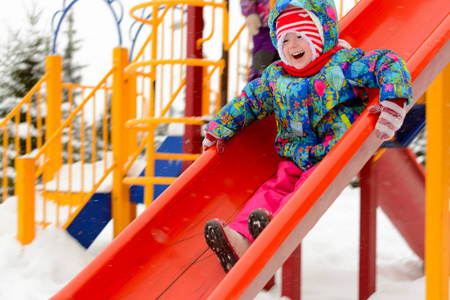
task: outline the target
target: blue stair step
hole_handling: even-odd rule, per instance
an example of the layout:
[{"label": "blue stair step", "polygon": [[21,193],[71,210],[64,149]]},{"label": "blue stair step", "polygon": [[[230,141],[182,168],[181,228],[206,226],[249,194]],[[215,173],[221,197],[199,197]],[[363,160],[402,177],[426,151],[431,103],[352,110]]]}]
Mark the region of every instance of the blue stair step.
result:
[{"label": "blue stair step", "polygon": [[[88,248],[98,236],[111,219],[111,193],[95,193],[67,228],[68,233],[74,237],[83,247]],[[182,161],[174,160],[155,160],[155,176],[174,177],[178,177],[182,171]],[[157,153],[182,153],[183,149],[183,136],[168,136],[157,150]],[[133,203],[143,203],[144,187],[134,185],[130,187],[130,201]],[[154,192],[154,200],[166,189],[168,185],[155,185]],[[145,169],[140,173],[140,177],[145,175]]]},{"label": "blue stair step", "polygon": [[111,193],[95,193],[67,228],[67,232],[75,238],[83,247],[88,248],[101,232],[111,219]]},{"label": "blue stair step", "polygon": [[[177,177],[181,174],[182,170],[182,160],[155,160],[155,176],[166,177]],[[168,136],[161,145],[156,152],[159,153],[183,153],[183,136]],[[130,201],[133,203],[143,203],[145,186],[132,185],[130,188]],[[154,199],[156,199],[169,185],[156,184],[154,187]],[[145,168],[139,176],[145,176]]]}]

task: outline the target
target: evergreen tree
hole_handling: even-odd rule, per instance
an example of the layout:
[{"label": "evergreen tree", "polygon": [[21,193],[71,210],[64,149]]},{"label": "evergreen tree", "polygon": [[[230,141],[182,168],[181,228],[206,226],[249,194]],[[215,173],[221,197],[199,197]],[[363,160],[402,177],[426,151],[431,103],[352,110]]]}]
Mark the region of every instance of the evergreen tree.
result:
[{"label": "evergreen tree", "polygon": [[[28,23],[25,29],[10,31],[8,42],[1,51],[0,60],[0,72],[4,75],[0,77],[0,118],[4,118],[23,98],[45,74],[45,61],[50,52],[50,36],[37,30],[42,11],[38,10],[35,4],[27,14]],[[27,128],[26,116],[29,112],[31,116],[31,133],[32,149],[37,148],[37,101],[35,95],[31,100],[31,109],[26,105],[20,109],[20,117],[19,132],[15,133],[14,119],[10,121],[7,132],[8,140],[8,149],[3,148],[3,140],[6,132],[0,131],[0,156],[7,152],[7,168],[8,194],[13,195],[15,177],[14,162],[15,156],[25,154],[26,135],[22,134],[21,128]],[[80,41],[75,38],[74,20],[72,12],[67,19],[67,28],[65,32],[67,43],[64,49],[63,64],[63,82],[80,83],[82,66],[76,64],[74,57],[76,52],[80,49]],[[66,91],[63,95],[63,117],[68,117],[68,95]],[[80,123],[77,119],[72,129],[72,134],[79,137]],[[3,162],[0,166],[0,203],[2,202],[2,198]],[[20,138],[20,153],[16,153],[14,137],[17,133]],[[71,145],[73,152],[79,151],[79,144]],[[45,134],[45,121],[43,118],[42,122],[44,126],[41,130],[41,135]],[[67,151],[67,140],[64,150]],[[72,110],[77,106],[74,102]],[[86,140],[86,145],[92,141]],[[67,158],[67,152],[62,155]]]},{"label": "evergreen tree", "polygon": [[43,75],[45,71],[45,58],[49,53],[49,37],[40,32],[36,28],[41,16],[42,11],[37,11],[35,4],[27,14],[29,24],[25,31],[11,31],[9,40],[0,58],[0,70],[3,75],[0,81],[0,102],[7,97],[23,98]]},{"label": "evergreen tree", "polygon": [[[84,66],[77,64],[75,58],[75,54],[81,47],[81,41],[76,38],[76,30],[74,26],[75,19],[74,16],[73,11],[70,11],[67,16],[63,24],[65,29],[64,32],[64,37],[65,47],[63,51],[63,82],[65,83],[80,84],[82,79],[81,72]],[[67,129],[63,132],[64,136],[63,155],[64,162],[67,162],[69,147],[73,154],[73,159],[79,159],[80,147],[81,146],[78,142],[80,139],[80,133],[81,127],[79,114],[74,119],[70,128],[72,140],[70,145],[68,137],[69,133]],[[75,89],[72,95],[72,107],[70,107],[69,100],[69,94],[67,90],[63,90],[63,105],[62,107],[63,119],[66,119],[69,115],[77,106],[77,99],[79,99],[79,93]],[[90,143],[91,141],[87,139],[86,143]]]},{"label": "evergreen tree", "polygon": [[[80,84],[82,79],[81,72],[84,66],[80,65],[75,62],[75,57],[76,52],[80,50],[81,46],[80,45],[82,40],[78,40],[74,37],[76,36],[76,31],[74,27],[74,18],[73,11],[70,11],[68,15],[66,20],[67,24],[67,28],[64,32],[67,42],[66,46],[64,50],[63,59],[63,80],[64,82]],[[67,99],[64,100],[67,101]]]},{"label": "evergreen tree", "polygon": [[[49,37],[40,32],[36,29],[42,12],[37,10],[36,5],[33,5],[27,13],[28,24],[25,29],[14,31],[10,30],[10,35],[7,43],[1,51],[0,60],[0,71],[2,75],[0,78],[0,117],[4,118],[12,110],[43,76],[45,72],[45,58],[49,53]],[[7,153],[7,161],[8,193],[10,196],[13,192],[13,185],[15,177],[14,162],[15,156],[25,154],[26,136],[21,129],[27,127],[26,123],[27,113],[31,115],[31,144],[32,148],[36,148],[37,138],[36,122],[37,118],[37,97],[31,97],[31,109],[26,105],[20,109],[19,132],[15,132],[16,126],[13,126],[15,119],[11,120],[7,130],[8,142],[8,149],[0,148],[0,154]],[[14,135],[19,135],[19,153],[16,153]],[[0,132],[0,145],[4,145],[5,131]],[[0,180],[3,181],[3,162],[0,166]],[[0,199],[3,192],[0,186]]]}]

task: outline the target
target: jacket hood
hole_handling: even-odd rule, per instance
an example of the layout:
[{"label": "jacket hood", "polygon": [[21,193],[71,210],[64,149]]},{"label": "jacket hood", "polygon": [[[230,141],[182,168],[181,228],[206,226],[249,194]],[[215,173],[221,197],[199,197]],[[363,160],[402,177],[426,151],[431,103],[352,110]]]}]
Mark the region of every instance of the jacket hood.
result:
[{"label": "jacket hood", "polygon": [[337,45],[339,36],[339,27],[335,5],[333,0],[277,0],[270,14],[269,19],[270,34],[273,45],[277,48],[276,24],[276,20],[288,5],[294,5],[305,9],[316,16],[322,26],[324,45],[322,54]]}]

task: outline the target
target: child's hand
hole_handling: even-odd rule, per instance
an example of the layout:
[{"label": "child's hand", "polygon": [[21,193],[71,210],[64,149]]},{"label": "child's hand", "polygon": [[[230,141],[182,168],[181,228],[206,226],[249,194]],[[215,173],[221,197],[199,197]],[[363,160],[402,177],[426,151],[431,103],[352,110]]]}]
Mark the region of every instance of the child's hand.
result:
[{"label": "child's hand", "polygon": [[393,99],[385,100],[373,106],[369,107],[369,112],[375,114],[380,113],[377,123],[375,127],[375,133],[378,138],[384,141],[392,138],[397,130],[402,126],[406,113],[405,107],[406,99],[399,98]]},{"label": "child's hand", "polygon": [[207,131],[204,139],[202,143],[203,149],[203,151],[205,151],[209,148],[214,145],[216,145],[217,152],[220,154],[221,153],[224,151],[225,141],[224,139],[212,133],[208,132]]},{"label": "child's hand", "polygon": [[246,24],[251,35],[255,35],[258,34],[259,30],[259,29],[262,25],[261,19],[259,15],[256,13],[252,13],[246,17]]}]

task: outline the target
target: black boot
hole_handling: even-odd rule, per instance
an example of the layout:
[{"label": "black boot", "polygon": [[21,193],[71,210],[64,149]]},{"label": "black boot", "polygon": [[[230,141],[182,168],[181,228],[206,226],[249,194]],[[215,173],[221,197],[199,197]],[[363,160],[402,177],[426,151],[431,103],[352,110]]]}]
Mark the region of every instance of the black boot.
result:
[{"label": "black boot", "polygon": [[204,235],[206,242],[209,247],[217,256],[225,272],[228,272],[235,264],[239,258],[235,252],[225,233],[224,228],[228,226],[225,222],[219,219],[212,219],[205,224],[204,231]]},{"label": "black boot", "polygon": [[268,210],[263,208],[260,208],[253,211],[249,214],[248,221],[248,228],[251,235],[253,239],[256,239],[259,235],[265,228],[273,218],[273,214],[269,211]]}]

